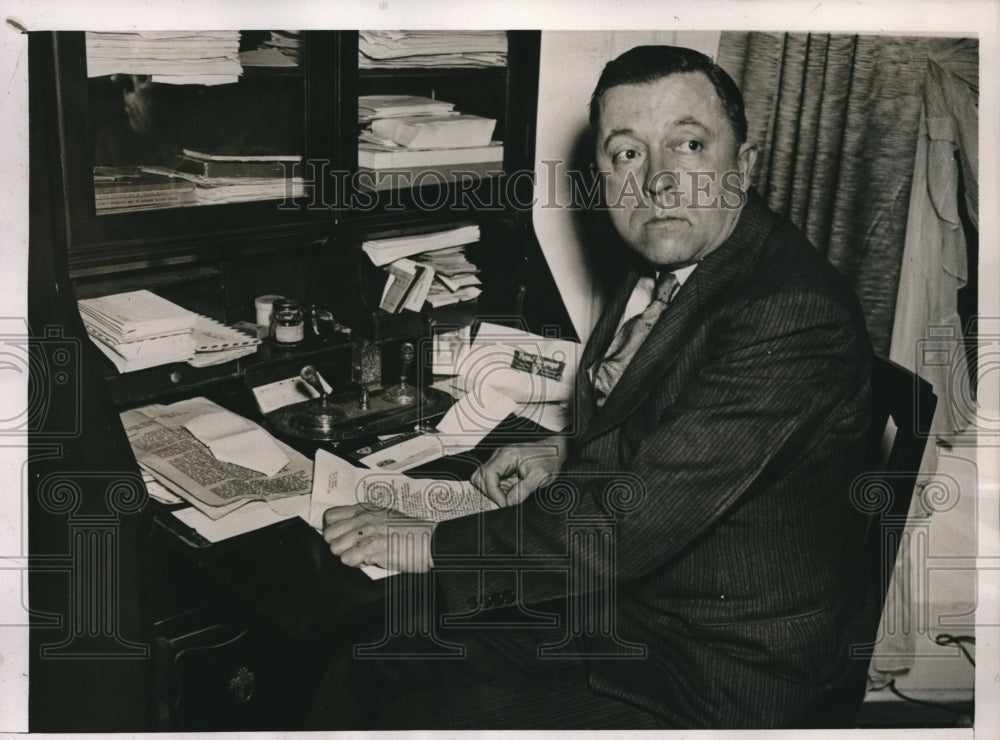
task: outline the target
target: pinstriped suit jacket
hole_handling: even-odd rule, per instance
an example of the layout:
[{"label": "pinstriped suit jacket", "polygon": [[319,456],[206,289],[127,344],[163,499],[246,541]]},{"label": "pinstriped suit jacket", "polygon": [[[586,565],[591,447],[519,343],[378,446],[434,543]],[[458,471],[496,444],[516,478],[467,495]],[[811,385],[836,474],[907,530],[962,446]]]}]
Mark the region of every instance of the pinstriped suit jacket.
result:
[{"label": "pinstriped suit jacket", "polygon": [[[590,688],[644,708],[681,727],[769,727],[808,724],[810,708],[851,673],[850,644],[870,639],[879,611],[860,559],[866,520],[849,502],[850,482],[860,471],[869,414],[871,352],[860,309],[850,287],[794,226],[769,210],[752,191],[732,236],[698,265],[633,359],[602,408],[596,408],[586,369],[605,352],[639,273],[633,268],[594,330],[580,363],[575,440],[563,477],[577,489],[574,517],[614,517],[615,560],[596,558],[570,580],[556,571],[524,573],[517,589],[523,604],[566,598],[567,590],[613,585],[601,595],[615,634],[591,630],[586,642],[595,654],[615,653],[623,642],[645,646],[640,658],[590,660]],[[566,511],[547,503],[544,489],[519,506],[440,524],[432,541],[436,560],[482,552],[558,556],[568,552]],[[450,611],[470,611],[498,601],[480,591],[479,579],[441,571],[436,577]],[[642,503],[623,514],[605,495],[610,474],[641,488]]]}]

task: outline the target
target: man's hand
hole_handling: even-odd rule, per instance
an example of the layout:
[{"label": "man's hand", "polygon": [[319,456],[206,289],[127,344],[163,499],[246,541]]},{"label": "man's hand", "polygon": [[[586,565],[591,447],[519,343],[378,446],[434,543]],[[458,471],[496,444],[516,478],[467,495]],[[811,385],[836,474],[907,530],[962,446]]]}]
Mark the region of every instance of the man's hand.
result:
[{"label": "man's hand", "polygon": [[492,457],[471,476],[471,483],[487,497],[502,507],[519,504],[533,492],[546,483],[561,469],[568,453],[568,437],[554,436],[538,442],[506,446],[495,452]]},{"label": "man's hand", "polygon": [[[390,570],[406,572],[425,572],[433,566],[429,541],[437,523],[409,518],[398,512],[385,509],[374,509],[367,505],[357,504],[349,506],[335,507],[325,510],[323,518],[323,536],[332,551],[347,566],[377,565]],[[394,534],[401,536],[391,550],[389,546],[390,527]]]}]

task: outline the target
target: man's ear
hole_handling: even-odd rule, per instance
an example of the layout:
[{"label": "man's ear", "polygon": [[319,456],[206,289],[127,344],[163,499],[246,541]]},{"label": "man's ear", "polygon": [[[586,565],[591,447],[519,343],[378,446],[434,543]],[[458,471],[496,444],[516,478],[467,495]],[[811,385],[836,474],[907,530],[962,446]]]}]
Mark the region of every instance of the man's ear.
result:
[{"label": "man's ear", "polygon": [[755,144],[748,142],[744,142],[740,147],[738,154],[738,163],[744,187],[745,188],[749,187],[750,179],[757,155],[757,148]]}]

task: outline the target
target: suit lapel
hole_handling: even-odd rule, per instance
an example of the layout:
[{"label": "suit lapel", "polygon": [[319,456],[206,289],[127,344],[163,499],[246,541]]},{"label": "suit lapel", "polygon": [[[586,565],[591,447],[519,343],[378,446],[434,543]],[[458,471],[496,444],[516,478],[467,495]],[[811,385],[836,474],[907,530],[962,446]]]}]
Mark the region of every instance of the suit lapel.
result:
[{"label": "suit lapel", "polygon": [[586,345],[577,369],[578,379],[576,386],[576,410],[579,430],[585,430],[590,424],[596,409],[593,388],[588,369],[600,358],[604,356],[617,330],[618,325],[633,290],[640,276],[640,272],[634,261],[630,257],[628,269],[618,289],[597,322]]},{"label": "suit lapel", "polygon": [[[637,351],[603,406],[595,411],[593,416],[582,420],[580,444],[601,434],[619,423],[641,405],[659,379],[671,368],[686,337],[698,323],[698,317],[712,307],[720,305],[726,293],[747,274],[758,259],[765,239],[772,227],[772,215],[754,191],[750,191],[747,202],[734,232],[724,244],[701,261]],[[612,334],[624,307],[623,302],[611,319]],[[586,374],[582,379],[589,389],[590,408],[594,408],[592,387]],[[626,301],[637,279],[637,274],[632,274],[624,297]],[[610,342],[610,337],[601,343],[599,358]]]}]

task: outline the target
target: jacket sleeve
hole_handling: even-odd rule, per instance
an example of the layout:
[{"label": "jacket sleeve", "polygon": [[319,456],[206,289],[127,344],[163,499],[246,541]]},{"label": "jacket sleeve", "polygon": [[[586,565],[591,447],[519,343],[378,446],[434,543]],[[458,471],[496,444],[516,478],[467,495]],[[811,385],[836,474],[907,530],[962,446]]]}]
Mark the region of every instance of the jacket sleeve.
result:
[{"label": "jacket sleeve", "polygon": [[[729,307],[712,332],[701,339],[711,347],[701,368],[650,426],[622,471],[607,471],[585,461],[570,466],[556,482],[518,506],[439,524],[433,539],[435,564],[458,563],[465,559],[471,569],[497,555],[532,559],[565,558],[568,551],[567,507],[576,519],[616,516],[616,577],[620,583],[639,578],[664,565],[711,527],[750,489],[781,476],[803,451],[823,442],[823,432],[860,390],[868,374],[871,350],[847,309],[822,293],[790,290],[777,295],[762,296]],[[528,603],[566,596],[567,577],[553,570],[550,577],[534,574],[521,598]],[[450,606],[471,605],[468,579],[452,578],[446,568],[437,579]],[[607,573],[585,573],[568,588],[603,582]],[[608,499],[622,493],[634,499],[628,507]],[[606,560],[584,564],[585,568],[604,569]],[[643,398],[636,403],[637,414],[651,401]],[[571,508],[563,505],[567,497],[575,499]]]}]

